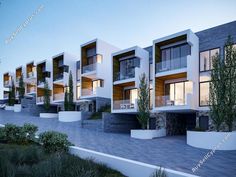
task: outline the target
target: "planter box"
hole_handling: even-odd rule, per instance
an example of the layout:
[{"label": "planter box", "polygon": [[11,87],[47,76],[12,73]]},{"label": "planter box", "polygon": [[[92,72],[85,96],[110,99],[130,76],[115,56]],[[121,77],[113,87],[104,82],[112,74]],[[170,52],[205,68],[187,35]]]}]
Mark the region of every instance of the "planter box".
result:
[{"label": "planter box", "polygon": [[194,147],[206,149],[219,150],[236,150],[236,132],[207,132],[191,131],[187,131],[187,144]]},{"label": "planter box", "polygon": [[56,113],[40,113],[40,118],[58,118],[58,114]]},{"label": "planter box", "polygon": [[163,129],[155,130],[131,130],[131,136],[132,138],[141,139],[151,139],[159,137],[163,137],[166,136],[166,129],[162,128]]},{"label": "planter box", "polygon": [[10,111],[14,111],[14,106],[10,106],[6,105],[5,108],[5,110]]},{"label": "planter box", "polygon": [[14,104],[14,112],[21,112],[21,104]]},{"label": "planter box", "polygon": [[59,121],[64,122],[69,122],[80,121],[82,116],[81,117],[81,112],[77,111],[60,111],[58,117],[59,117]]}]

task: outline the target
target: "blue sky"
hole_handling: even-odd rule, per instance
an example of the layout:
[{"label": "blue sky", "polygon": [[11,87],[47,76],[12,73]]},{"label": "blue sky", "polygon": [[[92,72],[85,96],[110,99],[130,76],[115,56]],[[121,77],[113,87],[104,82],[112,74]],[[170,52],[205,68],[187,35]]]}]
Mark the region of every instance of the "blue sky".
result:
[{"label": "blue sky", "polygon": [[[221,24],[236,20],[236,0],[190,0],[167,0],[163,1],[155,0],[19,0],[0,0],[0,57],[1,61],[0,68],[1,80],[2,78],[2,73],[8,71],[14,71],[15,68],[32,60],[39,61],[51,58],[52,56],[64,51],[80,56],[80,45],[95,38],[99,38],[122,49],[136,45],[143,47],[151,45],[154,39],[173,33],[190,28],[195,32]],[[13,32],[17,30],[41,5],[43,5],[43,9],[36,15],[32,19],[14,38],[6,45],[5,40],[11,36]]]}]

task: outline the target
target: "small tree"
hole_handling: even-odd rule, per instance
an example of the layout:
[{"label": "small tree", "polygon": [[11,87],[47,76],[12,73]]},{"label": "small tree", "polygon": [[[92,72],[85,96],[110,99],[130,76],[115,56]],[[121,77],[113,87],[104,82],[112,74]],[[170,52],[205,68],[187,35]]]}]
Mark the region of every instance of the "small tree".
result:
[{"label": "small tree", "polygon": [[65,89],[64,102],[64,111],[68,111],[68,90],[66,85]]},{"label": "small tree", "polygon": [[9,106],[13,106],[15,103],[15,89],[14,80],[12,80],[11,89],[10,87],[8,99],[8,104]]},{"label": "small tree", "polygon": [[74,106],[73,97],[74,96],[73,93],[73,80],[72,73],[70,70],[69,79],[69,83],[68,98],[68,109],[69,111],[73,111],[74,110]]},{"label": "small tree", "polygon": [[216,131],[220,131],[221,126],[223,122],[224,123],[228,126],[228,131],[232,131],[233,123],[235,119],[236,115],[236,107],[235,109],[236,101],[236,91],[235,93],[236,85],[236,52],[234,48],[233,50],[232,43],[232,39],[233,38],[229,37],[226,43],[225,48],[225,59],[222,59],[217,53],[217,55],[213,57],[213,69],[211,73],[210,94],[210,114],[213,121],[216,127]]},{"label": "small tree", "polygon": [[43,94],[44,101],[43,99],[44,103],[44,107],[47,113],[49,111],[50,107],[50,91],[47,80],[46,80],[44,84],[44,96]]},{"label": "small tree", "polygon": [[228,129],[228,131],[232,131],[233,125],[233,121],[235,120],[236,116],[236,107],[235,109],[236,103],[236,49],[234,48],[233,47],[233,41],[231,37],[229,36],[225,46],[225,71],[226,80],[225,103],[225,124],[227,125]]},{"label": "small tree", "polygon": [[149,129],[149,96],[149,87],[145,73],[143,73],[140,77],[140,82],[138,92],[138,102],[137,100],[138,108],[138,114],[137,118],[139,122],[141,125],[142,129],[146,129],[145,128]]},{"label": "small tree", "polygon": [[23,75],[21,75],[19,81],[19,90],[18,88],[19,92],[19,100],[21,104],[21,99],[23,99],[25,94],[25,85],[23,79]]}]

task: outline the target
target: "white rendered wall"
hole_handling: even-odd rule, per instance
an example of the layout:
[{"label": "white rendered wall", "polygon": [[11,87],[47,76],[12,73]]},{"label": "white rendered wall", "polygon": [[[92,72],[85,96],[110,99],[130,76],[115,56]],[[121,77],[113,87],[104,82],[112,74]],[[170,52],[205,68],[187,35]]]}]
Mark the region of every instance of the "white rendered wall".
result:
[{"label": "white rendered wall", "polygon": [[104,81],[104,88],[96,94],[96,96],[101,97],[107,98],[111,98],[112,80],[112,70],[111,65],[112,61],[111,54],[119,50],[120,49],[116,47],[103,41],[99,39],[97,39],[96,42],[96,50],[97,54],[101,54],[102,56],[102,63],[97,65],[97,72],[96,74],[97,78],[103,79]]}]

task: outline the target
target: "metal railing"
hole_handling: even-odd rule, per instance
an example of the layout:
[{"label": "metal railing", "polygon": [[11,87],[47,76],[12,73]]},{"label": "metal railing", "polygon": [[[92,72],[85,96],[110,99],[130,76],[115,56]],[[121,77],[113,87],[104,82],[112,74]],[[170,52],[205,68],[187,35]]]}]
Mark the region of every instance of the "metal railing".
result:
[{"label": "metal railing", "polygon": [[90,72],[95,71],[97,67],[97,63],[94,63],[89,65],[83,66],[82,71],[82,73],[86,73]]},{"label": "metal railing", "polygon": [[186,102],[186,98],[184,97],[185,98],[175,99],[171,99],[169,95],[164,95],[166,96],[157,96],[156,99],[155,103],[156,101],[156,105],[157,107],[170,106],[177,106],[184,105],[188,104]]},{"label": "metal railing", "polygon": [[179,69],[187,67],[187,56],[179,58],[178,58],[165,61],[157,63],[156,64],[156,73],[172,70]]},{"label": "metal railing", "polygon": [[135,103],[131,102],[131,100],[113,100],[113,108],[114,110],[121,109],[135,109],[136,105],[136,100]]},{"label": "metal railing", "polygon": [[57,93],[59,94],[54,94],[53,96],[53,100],[64,100],[64,93]]},{"label": "metal railing", "polygon": [[120,73],[122,72],[117,72],[114,76],[114,81],[124,80],[127,79],[134,78],[135,76],[135,69],[131,69],[129,73],[128,74]]}]

